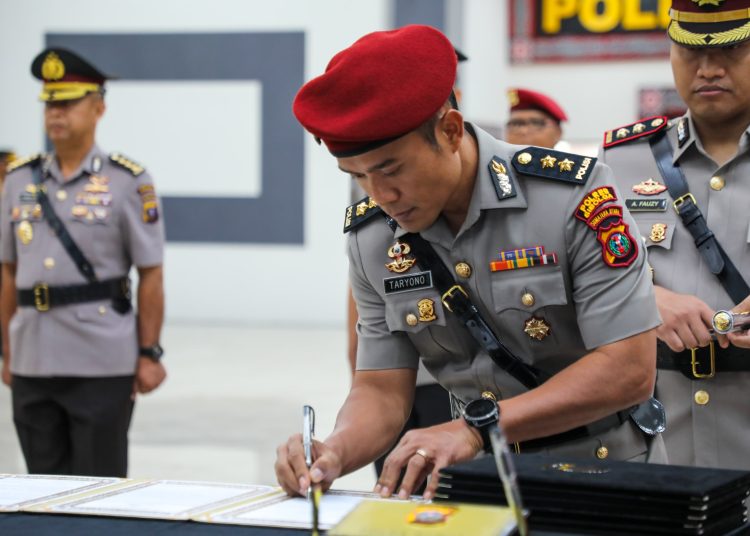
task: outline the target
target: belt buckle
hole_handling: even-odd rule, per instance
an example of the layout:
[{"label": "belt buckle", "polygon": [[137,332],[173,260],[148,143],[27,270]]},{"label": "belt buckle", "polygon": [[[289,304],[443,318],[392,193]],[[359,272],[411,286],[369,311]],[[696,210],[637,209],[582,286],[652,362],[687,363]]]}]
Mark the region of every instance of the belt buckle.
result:
[{"label": "belt buckle", "polygon": [[689,198],[695,206],[697,204],[696,200],[692,193],[688,192],[687,194],[683,195],[676,199],[673,203],[673,208],[679,216],[679,209]]},{"label": "belt buckle", "polygon": [[713,341],[710,341],[709,345],[710,365],[710,372],[706,374],[698,371],[698,366],[700,363],[696,358],[697,351],[701,348],[695,347],[690,349],[691,355],[691,366],[693,377],[697,379],[702,379],[713,378],[716,372],[715,361],[715,346]]},{"label": "belt buckle", "polygon": [[50,301],[49,288],[46,283],[36,284],[33,288],[34,304],[37,311],[42,312],[48,311],[50,307]]},{"label": "belt buckle", "polygon": [[441,301],[446,308],[451,312],[453,312],[453,310],[450,306],[446,300],[451,298],[458,292],[462,293],[468,299],[468,293],[459,285],[454,285],[443,294],[441,298]]}]

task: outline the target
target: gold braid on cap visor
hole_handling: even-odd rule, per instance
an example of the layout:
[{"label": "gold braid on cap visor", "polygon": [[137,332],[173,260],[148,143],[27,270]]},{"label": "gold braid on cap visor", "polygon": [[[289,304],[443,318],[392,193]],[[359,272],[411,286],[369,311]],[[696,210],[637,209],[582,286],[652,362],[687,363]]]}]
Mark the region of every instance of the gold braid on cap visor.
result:
[{"label": "gold braid on cap visor", "polygon": [[43,101],[58,101],[79,99],[89,93],[99,91],[101,87],[100,84],[79,82],[52,82],[44,84],[39,99]]},{"label": "gold braid on cap visor", "polygon": [[672,21],[669,27],[668,33],[673,40],[679,44],[698,47],[702,46],[727,45],[743,41],[750,38],[750,21],[739,27],[729,30],[713,33],[696,33],[690,32],[681,27],[677,21]]}]

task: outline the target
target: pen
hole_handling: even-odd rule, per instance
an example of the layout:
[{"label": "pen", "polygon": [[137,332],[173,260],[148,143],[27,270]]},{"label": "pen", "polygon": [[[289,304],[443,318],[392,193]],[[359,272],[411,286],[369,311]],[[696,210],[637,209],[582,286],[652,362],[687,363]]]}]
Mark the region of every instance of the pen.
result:
[{"label": "pen", "polygon": [[[315,423],[315,413],[313,408],[308,405],[303,405],[303,446],[306,465],[309,470],[313,463],[312,454],[312,445]],[[307,490],[307,498],[309,501],[312,497],[312,481]]]},{"label": "pen", "polygon": [[504,490],[508,505],[515,517],[519,535],[522,536],[527,536],[528,532],[527,522],[523,512],[523,507],[516,474],[508,447],[499,424],[491,428],[490,433],[490,439],[495,462]]}]

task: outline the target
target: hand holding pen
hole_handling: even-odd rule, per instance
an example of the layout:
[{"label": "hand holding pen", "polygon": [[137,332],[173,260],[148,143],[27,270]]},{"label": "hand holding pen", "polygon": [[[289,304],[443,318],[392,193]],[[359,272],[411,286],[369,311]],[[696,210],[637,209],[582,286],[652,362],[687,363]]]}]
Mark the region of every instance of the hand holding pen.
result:
[{"label": "hand holding pen", "polygon": [[[315,423],[315,413],[313,408],[306,404],[303,408],[303,446],[306,465],[309,471],[313,463],[313,442]],[[313,484],[311,479],[310,484],[307,489],[306,498],[311,502],[312,510],[312,535],[317,536],[319,533],[319,509],[322,493],[320,485]]]}]

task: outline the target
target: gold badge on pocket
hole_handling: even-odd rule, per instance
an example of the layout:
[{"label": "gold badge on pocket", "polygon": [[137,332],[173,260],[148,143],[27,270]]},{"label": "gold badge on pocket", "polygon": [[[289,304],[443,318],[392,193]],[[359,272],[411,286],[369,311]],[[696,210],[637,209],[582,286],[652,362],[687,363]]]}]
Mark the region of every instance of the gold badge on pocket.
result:
[{"label": "gold badge on pocket", "polygon": [[17,229],[17,235],[20,241],[24,245],[28,245],[33,239],[33,228],[30,222],[26,220],[19,222]]},{"label": "gold badge on pocket", "polygon": [[419,322],[430,322],[436,320],[436,316],[434,310],[434,301],[430,299],[422,299],[417,303],[419,314]]},{"label": "gold badge on pocket", "polygon": [[658,243],[666,239],[666,234],[667,224],[659,223],[654,223],[651,228],[650,236],[650,240],[654,243]]}]

